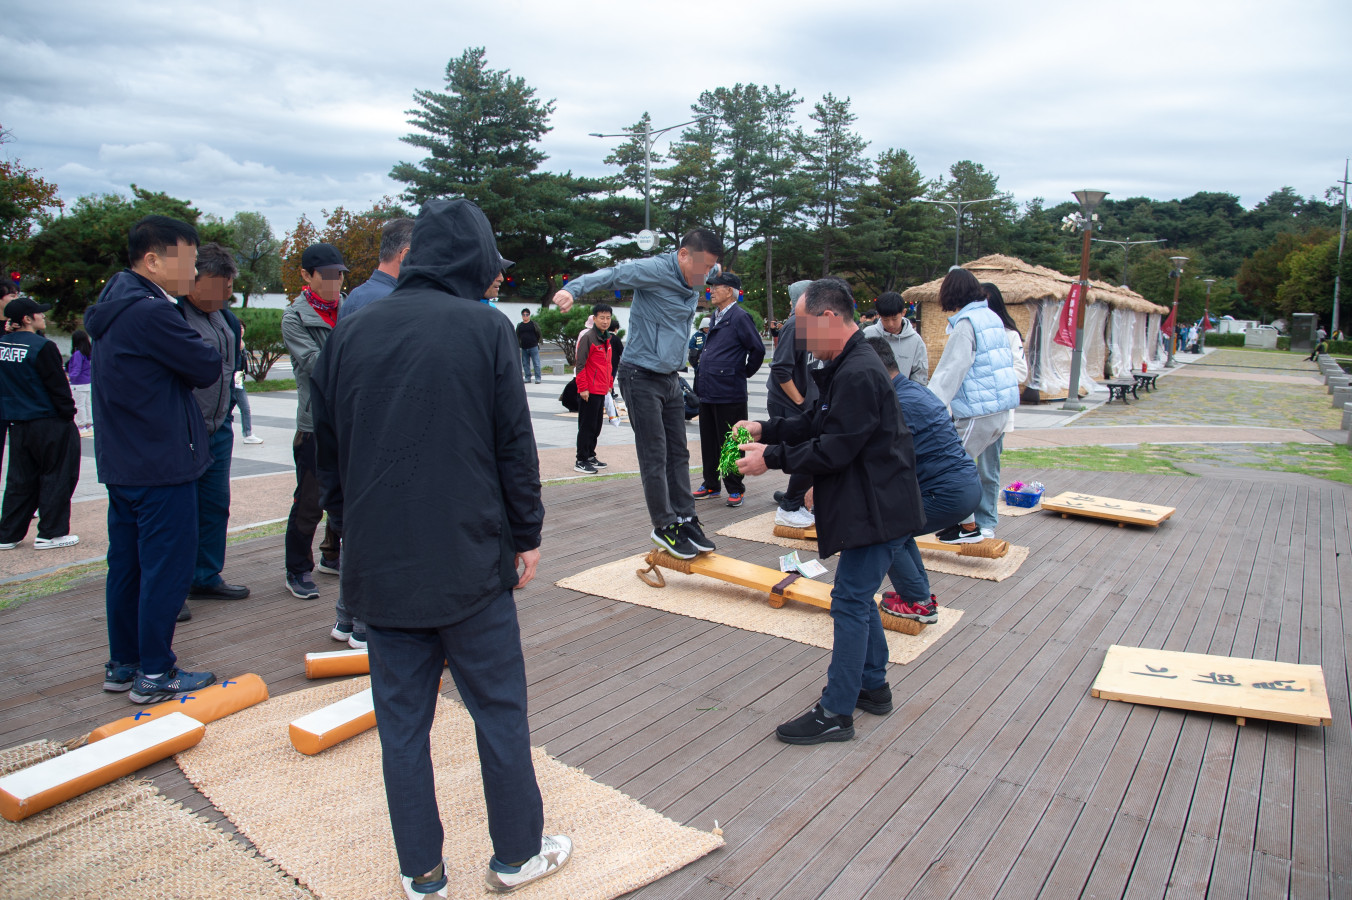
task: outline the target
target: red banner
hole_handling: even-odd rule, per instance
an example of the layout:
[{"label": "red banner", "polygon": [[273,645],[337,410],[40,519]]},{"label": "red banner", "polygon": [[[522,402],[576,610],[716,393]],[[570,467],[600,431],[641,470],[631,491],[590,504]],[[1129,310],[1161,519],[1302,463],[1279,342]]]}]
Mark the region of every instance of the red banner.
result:
[{"label": "red banner", "polygon": [[1162,332],[1171,337],[1175,334],[1177,307],[1171,309],[1170,313],[1161,323],[1160,328]]},{"label": "red banner", "polygon": [[1078,282],[1071,285],[1067,298],[1063,305],[1057,332],[1054,337],[1055,342],[1071,348],[1075,347],[1075,337],[1078,307],[1080,300],[1081,286]]}]

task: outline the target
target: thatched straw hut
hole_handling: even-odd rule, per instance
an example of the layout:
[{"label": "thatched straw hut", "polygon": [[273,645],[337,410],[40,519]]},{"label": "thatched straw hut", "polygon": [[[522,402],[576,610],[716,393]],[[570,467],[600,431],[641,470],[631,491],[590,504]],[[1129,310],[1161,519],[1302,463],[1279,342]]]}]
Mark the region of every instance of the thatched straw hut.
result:
[{"label": "thatched straw hut", "polygon": [[[1053,341],[1062,307],[1075,277],[1008,256],[990,255],[963,265],[981,281],[994,283],[1000,290],[1009,312],[1023,334],[1030,375],[1024,385],[1024,399],[1031,401],[1063,399],[1068,392],[1071,349]],[[1163,364],[1158,336],[1159,322],[1168,309],[1152,303],[1129,289],[1091,280],[1085,315],[1084,377],[1098,381],[1138,369],[1142,366]],[[947,338],[947,315],[939,308],[938,295],[942,278],[904,291],[903,298],[916,304],[920,315],[920,333],[928,348],[931,374],[939,361]]]}]

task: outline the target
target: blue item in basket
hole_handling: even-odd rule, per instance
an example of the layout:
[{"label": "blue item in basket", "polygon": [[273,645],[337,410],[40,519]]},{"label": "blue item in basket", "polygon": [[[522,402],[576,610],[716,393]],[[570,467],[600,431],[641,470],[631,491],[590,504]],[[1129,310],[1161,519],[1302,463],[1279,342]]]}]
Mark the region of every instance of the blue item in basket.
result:
[{"label": "blue item in basket", "polygon": [[1003,491],[1005,503],[1012,507],[1031,508],[1037,505],[1043,495],[1043,490],[1031,491],[1013,491],[1007,489]]}]

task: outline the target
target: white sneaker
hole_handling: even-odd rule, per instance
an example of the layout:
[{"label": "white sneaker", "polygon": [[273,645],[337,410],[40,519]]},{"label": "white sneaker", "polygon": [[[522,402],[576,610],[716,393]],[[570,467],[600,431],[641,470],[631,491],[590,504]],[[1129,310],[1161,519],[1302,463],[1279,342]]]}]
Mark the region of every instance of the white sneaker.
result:
[{"label": "white sneaker", "polygon": [[804,507],[791,511],[787,511],[781,508],[776,511],[775,524],[795,528],[807,528],[815,526],[815,514]]},{"label": "white sneaker", "polygon": [[62,536],[48,539],[40,538],[36,538],[34,542],[34,549],[40,550],[60,548],[72,546],[79,543],[79,539],[78,535],[69,534]]},{"label": "white sneaker", "polygon": [[0,550],[10,550],[14,549],[18,546],[18,542],[7,542],[5,543],[0,543]]},{"label": "white sneaker", "polygon": [[421,900],[428,897],[437,897],[444,898],[448,897],[445,875],[445,868],[446,862],[443,858],[442,865],[442,877],[439,881],[440,885],[439,889],[434,889],[430,891],[420,889],[422,885],[415,885],[413,878],[406,876],[401,876],[401,882],[407,900]]},{"label": "white sneaker", "polygon": [[242,442],[246,444],[260,444],[264,442],[264,439],[251,434],[243,437]]},{"label": "white sneaker", "polygon": [[981,533],[983,539],[993,539],[995,535],[993,529],[984,528],[980,529]]},{"label": "white sneaker", "polygon": [[504,873],[496,871],[490,866],[486,876],[486,885],[491,890],[499,893],[512,891],[528,883],[555,873],[565,865],[572,855],[573,846],[570,838],[562,835],[549,836],[543,836],[540,853],[526,861],[516,873]]}]

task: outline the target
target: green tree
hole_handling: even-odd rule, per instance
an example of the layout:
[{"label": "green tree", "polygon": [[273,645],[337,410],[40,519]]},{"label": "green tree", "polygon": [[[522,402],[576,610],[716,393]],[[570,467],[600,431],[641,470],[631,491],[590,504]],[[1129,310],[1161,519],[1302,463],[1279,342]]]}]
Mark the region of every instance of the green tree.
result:
[{"label": "green tree", "polygon": [[940,223],[934,207],[913,201],[925,194],[928,186],[913,158],[904,150],[895,149],[882,152],[875,162],[875,178],[860,188],[858,196],[847,207],[844,218],[849,239],[848,253],[854,272],[873,295],[899,290],[933,276],[933,262],[939,242]]},{"label": "green tree", "polygon": [[652,118],[646,110],[638,122],[621,130],[631,135],[604,159],[604,164],[619,167],[620,171],[616,178],[619,184],[633,191],[641,197],[649,186],[648,182],[652,171],[663,162],[663,157],[654,150],[648,153],[645,166],[645,134],[652,128]]},{"label": "green tree", "polygon": [[668,245],[675,245],[686,231],[698,226],[708,226],[716,219],[721,201],[716,173],[717,157],[714,145],[715,127],[705,121],[684,130],[680,141],[671,145],[667,160],[671,165],[653,172],[656,193],[653,203],[655,229],[660,230]]},{"label": "green tree", "polygon": [[[0,265],[5,266],[5,276],[21,260],[25,245],[34,227],[49,210],[59,211],[64,205],[57,195],[58,186],[41,178],[34,169],[23,166],[20,161],[0,158]],[[0,146],[11,141],[10,133],[0,125]]]},{"label": "green tree", "polygon": [[[1007,234],[1013,222],[1017,209],[1011,194],[999,190],[999,177],[980,164],[969,160],[961,160],[950,167],[948,178],[940,177],[933,185],[930,196],[934,199],[953,200],[976,200],[991,198],[990,202],[976,203],[964,208],[960,216],[961,224],[959,259],[965,262],[992,253],[1000,252],[1006,248]],[[946,247],[953,247],[952,233],[950,229]],[[948,222],[955,223],[958,218],[951,215],[945,216]]]},{"label": "green tree", "polygon": [[828,92],[815,106],[809,118],[817,124],[811,133],[800,135],[798,143],[804,171],[811,183],[804,208],[821,250],[821,275],[831,273],[837,251],[846,245],[847,239],[843,228],[845,211],[852,204],[871,172],[871,162],[863,155],[869,143],[851,129],[857,117],[850,109],[850,97],[840,99]]},{"label": "green tree", "polygon": [[1328,229],[1317,228],[1301,236],[1291,231],[1277,231],[1271,243],[1251,254],[1241,265],[1237,279],[1237,289],[1243,296],[1246,307],[1252,308],[1259,317],[1269,321],[1283,314],[1278,297],[1278,290],[1290,273],[1284,262],[1293,252],[1327,240],[1332,233]]},{"label": "green tree", "polygon": [[235,312],[244,328],[244,340],[245,350],[244,371],[256,381],[265,381],[272,366],[287,352],[282,333],[281,324],[284,311],[280,309],[253,309],[239,309]]},{"label": "green tree", "polygon": [[[1285,277],[1277,289],[1277,307],[1285,317],[1298,312],[1315,312],[1325,325],[1331,321],[1332,299],[1335,276],[1338,270],[1338,239],[1335,234],[1320,242],[1298,247],[1288,254],[1279,266]],[[1352,272],[1352,260],[1345,258],[1343,276],[1344,283]]]},{"label": "green tree", "polygon": [[240,275],[235,279],[235,289],[242,294],[242,306],[247,307],[251,295],[262,293],[281,286],[281,242],[275,238],[268,220],[260,212],[237,212],[228,223],[231,234],[229,244],[233,248]]},{"label": "green tree", "polygon": [[585,327],[587,318],[591,315],[591,305],[578,303],[567,313],[560,312],[557,308],[542,309],[532,317],[540,329],[544,341],[555,344],[563,352],[567,366],[574,366],[577,339]]}]

